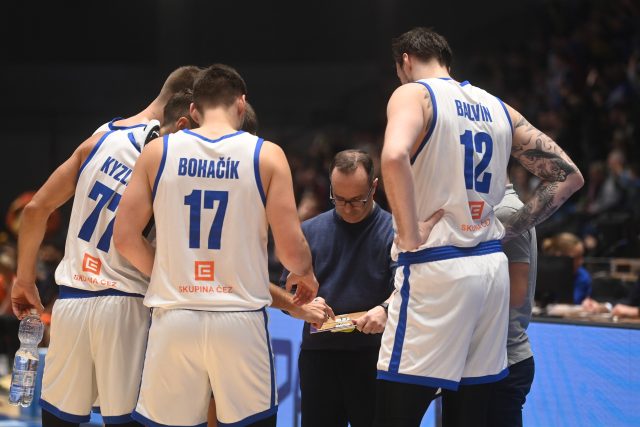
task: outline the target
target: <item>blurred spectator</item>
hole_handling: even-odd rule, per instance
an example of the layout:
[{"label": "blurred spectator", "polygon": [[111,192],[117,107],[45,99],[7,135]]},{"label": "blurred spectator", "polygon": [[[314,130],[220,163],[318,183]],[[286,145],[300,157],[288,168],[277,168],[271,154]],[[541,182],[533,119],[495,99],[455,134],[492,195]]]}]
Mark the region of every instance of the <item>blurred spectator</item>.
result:
[{"label": "blurred spectator", "polygon": [[561,233],[551,238],[544,239],[543,244],[543,254],[551,256],[567,256],[573,259],[574,265],[574,282],[573,286],[574,292],[574,304],[581,304],[585,299],[590,298],[592,289],[592,281],[590,273],[584,267],[584,246],[582,241],[576,236],[570,233]]},{"label": "blurred spectator", "polygon": [[[595,191],[593,198],[585,207],[586,212],[590,214],[596,215],[608,210],[619,207],[624,200],[629,180],[628,173],[625,169],[625,157],[623,152],[618,149],[614,149],[609,153],[607,161],[607,175]],[[590,168],[589,172],[594,174],[593,179],[597,180],[602,177],[598,176],[601,172],[597,166],[593,166],[594,169]]]},{"label": "blurred spectator", "polygon": [[302,196],[298,205],[298,215],[301,222],[314,217],[322,212],[321,208],[321,204],[314,192],[306,191]]}]

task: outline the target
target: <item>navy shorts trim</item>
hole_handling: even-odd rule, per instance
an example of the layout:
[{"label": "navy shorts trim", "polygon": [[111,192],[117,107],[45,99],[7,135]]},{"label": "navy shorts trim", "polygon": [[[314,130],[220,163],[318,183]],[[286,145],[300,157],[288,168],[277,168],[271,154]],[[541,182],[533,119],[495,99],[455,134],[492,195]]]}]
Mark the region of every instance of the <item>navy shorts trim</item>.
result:
[{"label": "navy shorts trim", "polygon": [[85,415],[77,415],[68,413],[63,411],[59,409],[53,405],[40,398],[39,402],[42,409],[50,413],[60,419],[72,423],[87,423],[90,419],[90,413]]},{"label": "navy shorts trim", "polygon": [[59,299],[67,299],[90,298],[104,296],[122,296],[142,298],[144,297],[144,295],[132,293],[123,292],[116,289],[107,289],[99,291],[91,291],[67,286],[59,285]]},{"label": "navy shorts trim", "polygon": [[461,378],[460,383],[462,385],[475,385],[486,384],[490,383],[497,382],[508,376],[509,372],[509,368],[506,368],[500,372],[496,374],[484,376],[476,377],[465,377]]},{"label": "navy shorts trim", "polygon": [[153,427],[207,427],[207,422],[206,422],[192,426],[185,426],[169,425],[158,423],[142,415],[135,410],[131,415],[132,419],[148,427],[150,426]]},{"label": "navy shorts trim", "polygon": [[102,416],[102,418],[105,424],[121,424],[128,423],[133,421],[131,414],[124,414],[126,415],[114,416]]},{"label": "navy shorts trim", "polygon": [[398,255],[398,266],[402,266],[458,258],[464,257],[485,255],[493,253],[502,252],[502,246],[500,241],[495,240],[483,242],[474,247],[466,247],[444,246],[431,248],[427,248],[413,252],[403,252]]},{"label": "navy shorts trim", "polygon": [[414,375],[395,373],[379,370],[378,369],[377,379],[386,381],[402,383],[425,386],[435,388],[441,388],[454,391],[457,391],[460,382],[432,377],[425,377]]}]

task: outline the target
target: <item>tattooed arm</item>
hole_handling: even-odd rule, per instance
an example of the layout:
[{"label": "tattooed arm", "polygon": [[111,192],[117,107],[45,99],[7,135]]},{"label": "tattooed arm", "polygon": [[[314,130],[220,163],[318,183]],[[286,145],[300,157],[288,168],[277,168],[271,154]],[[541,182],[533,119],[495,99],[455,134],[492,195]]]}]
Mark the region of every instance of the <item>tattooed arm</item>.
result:
[{"label": "tattooed arm", "polygon": [[548,218],[552,214],[575,192],[583,186],[584,180],[580,172],[573,162],[559,146],[548,136],[534,127],[520,114],[511,107],[507,106],[513,125],[513,138],[511,154],[524,167],[542,180],[529,201],[505,223],[506,233],[504,240],[509,240],[517,236]]}]

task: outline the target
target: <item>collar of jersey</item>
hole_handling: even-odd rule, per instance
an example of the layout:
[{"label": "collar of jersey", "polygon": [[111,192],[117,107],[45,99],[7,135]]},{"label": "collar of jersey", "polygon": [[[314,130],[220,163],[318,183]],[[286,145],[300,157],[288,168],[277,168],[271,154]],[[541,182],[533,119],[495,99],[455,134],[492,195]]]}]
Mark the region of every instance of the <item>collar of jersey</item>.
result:
[{"label": "collar of jersey", "polygon": [[[465,86],[470,84],[470,82],[466,80],[464,81],[459,83],[460,86]],[[440,77],[437,79],[446,80],[444,81],[453,80],[452,78],[448,77]]]},{"label": "collar of jersey", "polygon": [[188,129],[183,129],[182,131],[186,133],[197,137],[205,141],[212,143],[216,143],[224,139],[225,139],[236,136],[245,132],[241,130],[233,133],[224,135],[216,139],[210,139]]},{"label": "collar of jersey", "polygon": [[124,130],[147,126],[145,125],[147,124],[140,124],[129,126],[123,126],[115,125],[114,122],[116,121],[123,120],[123,118],[121,117],[117,117],[113,119],[108,123],[109,130]]}]

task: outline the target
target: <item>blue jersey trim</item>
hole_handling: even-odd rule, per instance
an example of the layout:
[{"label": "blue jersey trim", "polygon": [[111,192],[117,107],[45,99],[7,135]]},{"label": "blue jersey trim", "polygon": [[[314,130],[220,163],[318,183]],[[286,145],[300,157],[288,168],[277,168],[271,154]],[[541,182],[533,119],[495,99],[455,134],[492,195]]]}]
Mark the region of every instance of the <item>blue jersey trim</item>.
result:
[{"label": "blue jersey trim", "polygon": [[230,423],[223,423],[218,420],[217,422],[219,427],[242,427],[270,417],[277,413],[278,406],[276,405],[266,410],[255,414],[236,422]]},{"label": "blue jersey trim", "polygon": [[402,299],[399,314],[399,318],[394,339],[394,343],[388,369],[391,373],[398,373],[400,364],[407,323],[407,312],[410,295],[410,284],[409,280],[410,272],[410,266],[406,264],[403,268],[403,272],[404,278],[402,287],[400,293]]},{"label": "blue jersey trim", "polygon": [[147,124],[138,124],[130,126],[119,126],[114,124],[114,122],[119,120],[123,120],[125,119],[121,117],[117,117],[117,118],[112,119],[108,124],[109,129],[113,131],[114,130],[124,130],[147,126],[145,125]]},{"label": "blue jersey trim", "polygon": [[266,206],[266,195],[265,195],[261,179],[259,167],[259,162],[260,152],[264,141],[262,138],[258,138],[254,152],[253,162],[254,164],[254,172],[257,185],[260,196],[264,205]]},{"label": "blue jersey trim", "polygon": [[470,84],[470,82],[466,80],[460,83],[461,88],[462,87]]},{"label": "blue jersey trim", "polygon": [[133,135],[133,132],[129,132],[127,135],[129,140],[137,151],[140,153],[141,152],[140,148]]},{"label": "blue jersey trim", "polygon": [[454,391],[458,391],[459,383],[455,381],[445,379],[430,377],[425,377],[413,375],[387,372],[388,371],[377,370],[377,379],[401,383],[411,384],[435,388],[441,388]]},{"label": "blue jersey trim", "polygon": [[84,415],[78,415],[72,414],[62,411],[53,405],[40,398],[39,402],[42,409],[52,414],[58,418],[64,421],[72,423],[87,423],[90,419],[90,414]]},{"label": "blue jersey trim", "polygon": [[108,289],[97,291],[92,291],[61,285],[59,285],[59,299],[69,299],[90,298],[104,296],[123,296],[130,297],[143,298],[144,295],[133,293],[129,293],[125,292],[115,289]]},{"label": "blue jersey trim", "polygon": [[113,131],[108,131],[100,138],[87,157],[81,166],[78,172],[78,179],[84,169],[94,156],[98,150],[105,140]]},{"label": "blue jersey trim", "polygon": [[474,247],[464,247],[446,246],[423,249],[415,252],[403,252],[398,255],[398,266],[405,266],[409,265],[464,257],[485,255],[498,252],[502,252],[502,246],[500,241],[496,240],[482,242]]},{"label": "blue jersey trim", "polygon": [[122,117],[118,117],[114,118],[107,123],[107,125],[110,130],[118,130],[123,128],[114,124],[115,121],[124,120],[124,118]]},{"label": "blue jersey trim", "polygon": [[430,126],[425,137],[418,148],[415,154],[411,157],[410,162],[412,164],[414,163],[417,157],[428,142],[434,130],[437,120],[437,112],[438,114],[437,104],[434,93],[431,88],[426,82],[419,81],[414,82],[420,84],[426,87],[430,94],[431,100],[433,107],[433,114]]},{"label": "blue jersey trim", "polygon": [[496,97],[496,98],[500,103],[504,111],[510,126],[512,134],[513,134],[514,131],[512,121],[505,104],[503,102],[500,98]]},{"label": "blue jersey trim", "polygon": [[475,385],[492,383],[497,382],[508,376],[509,372],[509,368],[506,368],[497,374],[490,375],[477,377],[463,377],[460,381],[460,385]]},{"label": "blue jersey trim", "polygon": [[168,142],[169,134],[163,135],[163,152],[160,164],[154,181],[154,185],[152,191],[152,200],[155,200],[155,198],[160,179],[164,169],[166,161],[168,148]]},{"label": "blue jersey trim", "polygon": [[222,140],[236,136],[246,132],[241,130],[230,134],[224,135],[216,139],[210,139],[192,131],[188,129],[183,129],[182,131],[186,133],[197,137],[207,142],[214,143],[216,143]]},{"label": "blue jersey trim", "polygon": [[128,423],[133,421],[131,414],[124,414],[126,415],[114,416],[102,416],[102,418],[105,424],[121,424]]},{"label": "blue jersey trim", "polygon": [[440,77],[437,79],[444,80],[452,80],[452,78],[450,77]]},{"label": "blue jersey trim", "polygon": [[147,427],[207,427],[207,422],[202,423],[191,426],[186,426],[170,425],[158,423],[142,415],[138,412],[134,410],[135,411],[131,414],[131,418],[136,421],[137,421]]},{"label": "blue jersey trim", "polygon": [[270,366],[271,395],[270,400],[270,407],[274,408],[275,404],[275,382],[276,384],[275,376],[275,372],[273,364],[273,356],[272,352],[270,336],[268,326],[268,315],[265,308],[262,309],[265,325],[266,341],[268,349],[268,353]]}]

